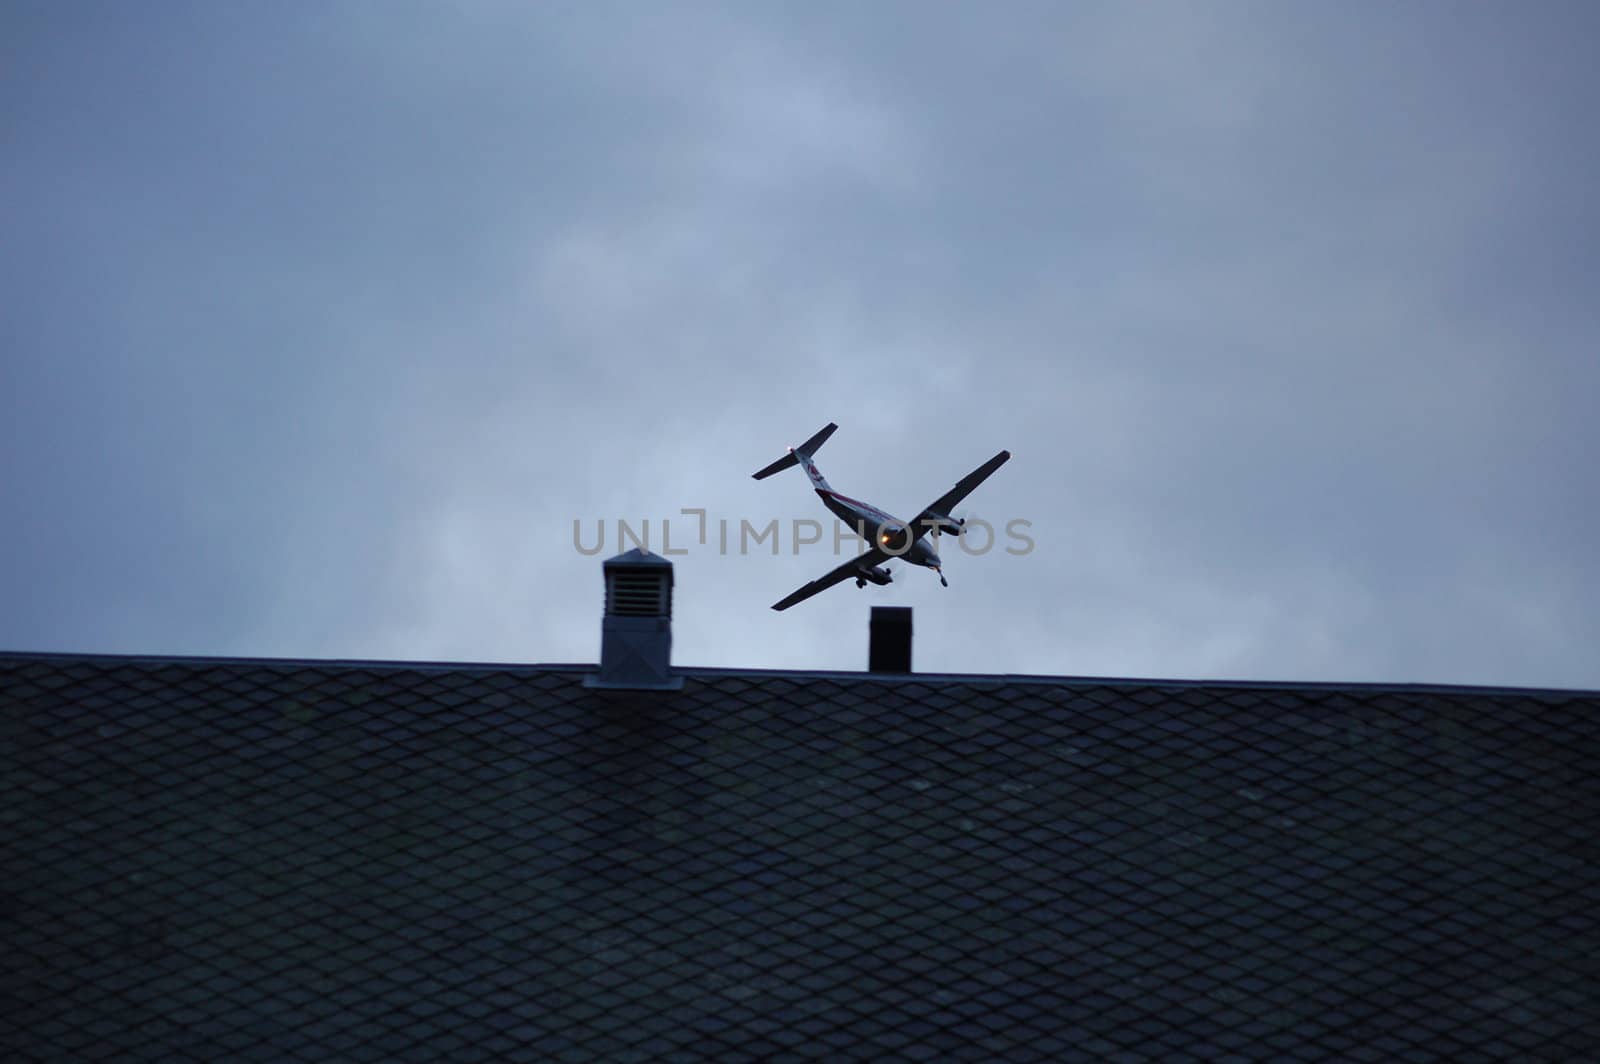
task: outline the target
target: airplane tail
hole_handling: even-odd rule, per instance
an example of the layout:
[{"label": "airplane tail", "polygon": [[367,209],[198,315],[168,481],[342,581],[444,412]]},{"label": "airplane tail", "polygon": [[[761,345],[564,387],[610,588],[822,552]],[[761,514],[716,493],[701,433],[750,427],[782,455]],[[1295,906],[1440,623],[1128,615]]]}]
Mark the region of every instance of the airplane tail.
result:
[{"label": "airplane tail", "polygon": [[754,474],[753,479],[764,479],[798,464],[802,458],[809,459],[815,453],[837,428],[836,423],[830,423],[797,448],[790,448],[787,454]]}]

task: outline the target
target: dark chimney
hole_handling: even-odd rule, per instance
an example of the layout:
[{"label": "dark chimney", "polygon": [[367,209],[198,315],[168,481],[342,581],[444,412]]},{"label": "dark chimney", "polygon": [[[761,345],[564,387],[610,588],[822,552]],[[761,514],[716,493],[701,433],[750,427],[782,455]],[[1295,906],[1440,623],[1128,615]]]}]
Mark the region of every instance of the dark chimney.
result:
[{"label": "dark chimney", "polygon": [[606,592],[599,669],[584,682],[590,687],[636,689],[681,689],[682,679],[671,675],[670,663],[673,568],[669,560],[636,547],[603,563]]},{"label": "dark chimney", "polygon": [[912,609],[908,607],[890,607],[876,606],[871,609],[870,627],[869,672],[909,673],[911,669],[912,631]]}]

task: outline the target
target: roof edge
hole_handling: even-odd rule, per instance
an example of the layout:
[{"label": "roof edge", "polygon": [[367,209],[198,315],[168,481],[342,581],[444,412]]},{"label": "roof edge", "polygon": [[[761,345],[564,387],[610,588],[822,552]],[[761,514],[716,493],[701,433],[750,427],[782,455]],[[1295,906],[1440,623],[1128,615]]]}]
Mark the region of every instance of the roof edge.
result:
[{"label": "roof edge", "polygon": [[[888,684],[945,683],[998,685],[1077,686],[1202,689],[1317,690],[1475,694],[1513,694],[1600,697],[1599,689],[1420,682],[1199,679],[998,673],[877,673],[861,670],[784,669],[698,666],[673,666],[675,677],[749,677],[846,680]],[[0,662],[37,660],[94,662],[145,665],[252,665],[268,667],[307,667],[356,669],[369,671],[484,672],[538,673],[542,672],[595,673],[595,663],[444,662],[370,659],[90,653],[0,650]]]}]

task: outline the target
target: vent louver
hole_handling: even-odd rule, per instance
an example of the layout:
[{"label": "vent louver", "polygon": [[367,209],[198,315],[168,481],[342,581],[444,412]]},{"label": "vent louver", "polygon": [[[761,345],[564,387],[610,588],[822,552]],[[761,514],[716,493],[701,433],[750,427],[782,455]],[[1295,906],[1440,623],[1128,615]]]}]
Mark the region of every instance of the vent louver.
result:
[{"label": "vent louver", "polygon": [[607,573],[607,591],[606,614],[613,616],[671,617],[671,582],[670,571],[664,574],[656,569],[626,569],[616,568]]}]

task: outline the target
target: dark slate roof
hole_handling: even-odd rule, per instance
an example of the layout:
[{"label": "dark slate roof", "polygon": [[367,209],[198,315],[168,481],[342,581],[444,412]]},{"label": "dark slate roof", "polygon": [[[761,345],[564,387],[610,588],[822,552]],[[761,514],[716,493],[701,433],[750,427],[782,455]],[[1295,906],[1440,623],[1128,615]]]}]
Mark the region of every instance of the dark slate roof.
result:
[{"label": "dark slate roof", "polygon": [[587,690],[581,668],[8,656],[0,657],[3,983],[0,1040],[12,1059],[588,1060],[763,1059],[1061,1060],[1599,1058],[1600,695],[1576,692],[689,670],[681,692]]}]

